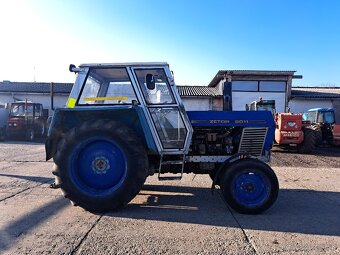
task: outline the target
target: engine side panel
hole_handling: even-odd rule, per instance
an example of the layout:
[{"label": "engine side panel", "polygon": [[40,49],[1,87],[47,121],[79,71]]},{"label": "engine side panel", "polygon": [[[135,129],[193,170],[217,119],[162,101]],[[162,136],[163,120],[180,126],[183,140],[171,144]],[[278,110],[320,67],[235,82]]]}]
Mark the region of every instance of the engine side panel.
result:
[{"label": "engine side panel", "polygon": [[[242,132],[243,128],[267,128],[267,132],[263,144],[263,153],[270,150],[273,144],[276,125],[272,113],[269,111],[188,111],[187,113],[194,130],[194,137],[196,137],[195,131],[199,131],[201,133],[217,133],[213,130],[218,130],[217,138],[223,136],[221,130],[226,130],[225,134],[230,133],[230,138],[227,137],[223,150],[231,154],[235,153],[235,144],[238,143],[240,132]],[[219,153],[220,155],[226,153]]]}]

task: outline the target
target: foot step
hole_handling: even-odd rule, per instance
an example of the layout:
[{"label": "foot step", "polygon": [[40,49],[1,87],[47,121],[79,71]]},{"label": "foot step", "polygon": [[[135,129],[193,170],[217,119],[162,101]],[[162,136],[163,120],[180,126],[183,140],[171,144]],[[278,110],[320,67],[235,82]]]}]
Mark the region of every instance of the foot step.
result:
[{"label": "foot step", "polygon": [[159,176],[158,179],[160,181],[164,181],[177,180],[181,180],[182,178],[182,176]]}]

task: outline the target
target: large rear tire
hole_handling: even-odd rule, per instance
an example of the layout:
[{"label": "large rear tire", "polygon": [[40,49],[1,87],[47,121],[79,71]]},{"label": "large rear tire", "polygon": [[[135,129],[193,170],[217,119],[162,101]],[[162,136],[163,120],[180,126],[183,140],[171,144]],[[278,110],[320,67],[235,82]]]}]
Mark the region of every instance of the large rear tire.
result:
[{"label": "large rear tire", "polygon": [[323,136],[322,131],[320,127],[316,125],[315,125],[313,126],[312,127],[313,132],[314,130],[315,140],[315,145],[317,146],[321,144],[323,140]]},{"label": "large rear tire", "polygon": [[66,197],[79,206],[87,210],[95,212],[101,212],[116,209],[122,207],[132,200],[140,191],[145,181],[148,171],[148,162],[145,150],[140,140],[133,130],[121,123],[108,120],[100,120],[93,122],[85,122],[77,128],[71,129],[63,138],[59,144],[57,152],[54,157],[54,161],[56,165],[52,173],[56,175],[56,180]]},{"label": "large rear tire", "polygon": [[303,129],[304,135],[304,139],[302,143],[298,145],[298,151],[301,153],[311,153],[314,149],[315,151],[315,146],[316,140],[314,131],[310,128],[305,128]]},{"label": "large rear tire", "polygon": [[255,159],[242,159],[235,162],[226,169],[221,179],[221,189],[224,199],[231,208],[240,213],[245,214],[258,214],[266,210],[271,207],[278,197],[279,187],[278,180],[274,172],[267,164]]}]

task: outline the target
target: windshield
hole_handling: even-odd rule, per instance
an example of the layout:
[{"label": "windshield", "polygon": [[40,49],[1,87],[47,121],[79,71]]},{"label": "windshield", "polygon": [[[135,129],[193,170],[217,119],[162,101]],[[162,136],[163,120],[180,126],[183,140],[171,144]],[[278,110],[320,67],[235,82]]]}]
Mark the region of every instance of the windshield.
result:
[{"label": "windshield", "polygon": [[274,109],[273,110],[273,105],[269,104],[257,104],[257,110],[260,111],[273,111]]},{"label": "windshield", "polygon": [[316,117],[316,112],[307,112],[302,115],[303,120],[307,120],[311,122],[311,123],[315,123]]},{"label": "windshield", "polygon": [[32,105],[18,104],[13,104],[11,110],[10,116],[14,117],[25,116],[33,116],[33,107]]},{"label": "windshield", "polygon": [[137,98],[134,91],[128,74],[126,68],[92,68],[89,73],[82,91],[79,100],[78,104],[82,105],[97,104],[131,104],[134,99],[137,103]]}]

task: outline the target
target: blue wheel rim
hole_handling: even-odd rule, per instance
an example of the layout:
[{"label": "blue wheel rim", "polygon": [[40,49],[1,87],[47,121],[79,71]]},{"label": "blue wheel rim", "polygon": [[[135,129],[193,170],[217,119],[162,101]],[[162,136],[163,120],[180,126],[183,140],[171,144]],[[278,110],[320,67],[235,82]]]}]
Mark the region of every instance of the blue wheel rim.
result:
[{"label": "blue wheel rim", "polygon": [[248,172],[243,172],[236,176],[233,181],[232,186],[232,190],[233,196],[237,201],[239,203],[245,206],[250,207],[258,206],[267,200],[270,194],[270,189],[271,187],[268,178],[261,173],[254,171],[246,171]]},{"label": "blue wheel rim", "polygon": [[110,140],[95,137],[86,140],[77,145],[73,151],[70,160],[70,171],[73,182],[82,188],[85,192],[96,193],[102,193],[111,192],[121,186],[126,176],[127,168],[127,162],[125,154],[117,144]]}]

